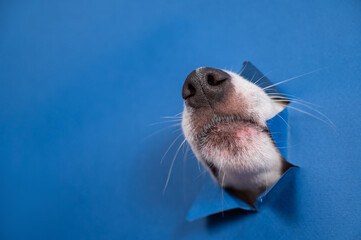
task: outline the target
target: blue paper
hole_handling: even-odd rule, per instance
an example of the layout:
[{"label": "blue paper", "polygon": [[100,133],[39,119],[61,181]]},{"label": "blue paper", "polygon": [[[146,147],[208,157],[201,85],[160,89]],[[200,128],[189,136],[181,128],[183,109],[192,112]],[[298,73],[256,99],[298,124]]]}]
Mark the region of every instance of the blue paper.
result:
[{"label": "blue paper", "polygon": [[[360,1],[319,0],[307,1],[264,0],[194,1],[124,1],[112,0],[92,1],[19,0],[0,2],[0,240],[34,239],[38,240],[91,239],[231,239],[254,240],[361,239],[361,173],[360,121],[361,113],[360,95],[361,91],[361,40]],[[243,59],[249,59],[274,83],[297,77],[293,80],[277,86],[279,90],[315,105],[311,105],[329,117],[336,126],[336,131],[323,122],[292,108],[288,108],[288,122],[290,126],[288,160],[299,167],[295,172],[284,176],[257,207],[257,211],[233,210],[188,222],[186,216],[207,178],[198,169],[196,159],[182,147],[175,160],[167,189],[163,192],[172,160],[180,143],[184,140],[180,137],[160,164],[160,160],[172,142],[181,133],[180,126],[169,127],[177,122],[148,125],[169,120],[160,117],[174,116],[183,110],[181,91],[185,79],[191,71],[201,66],[240,71]],[[292,102],[289,106],[312,112],[303,105]]]}]

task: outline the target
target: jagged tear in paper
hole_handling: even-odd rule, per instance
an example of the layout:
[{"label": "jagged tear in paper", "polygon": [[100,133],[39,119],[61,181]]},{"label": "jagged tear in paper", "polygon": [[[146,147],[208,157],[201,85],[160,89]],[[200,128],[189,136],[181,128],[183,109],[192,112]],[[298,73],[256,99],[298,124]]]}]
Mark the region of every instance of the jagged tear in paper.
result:
[{"label": "jagged tear in paper", "polygon": [[[214,214],[234,209],[242,209],[246,211],[256,211],[257,209],[240,200],[214,182],[208,174],[204,185],[201,189],[186,217],[188,221],[192,221],[196,219],[208,216]],[[286,108],[270,120],[267,121],[267,126],[278,149],[284,158],[288,161],[287,149],[288,143],[288,112]],[[263,88],[267,87],[267,93],[276,93],[280,96],[284,96],[277,87],[272,84],[267,77],[263,74],[250,62],[244,62],[240,75],[245,78]],[[295,173],[298,167],[291,167],[282,175],[280,179],[276,182],[258,197],[255,206],[259,206],[263,201],[264,197],[271,192],[274,187],[281,187],[286,184],[289,176]]]}]

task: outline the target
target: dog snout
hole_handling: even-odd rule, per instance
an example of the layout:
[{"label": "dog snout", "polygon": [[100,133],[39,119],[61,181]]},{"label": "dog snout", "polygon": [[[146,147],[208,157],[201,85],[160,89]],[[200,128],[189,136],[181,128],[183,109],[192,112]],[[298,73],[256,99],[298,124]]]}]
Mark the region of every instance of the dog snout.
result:
[{"label": "dog snout", "polygon": [[206,67],[202,67],[191,72],[186,79],[183,86],[182,92],[182,96],[186,103],[188,105],[194,108],[209,107],[213,107],[213,105],[222,100],[226,93],[230,85],[230,75],[222,70]]}]

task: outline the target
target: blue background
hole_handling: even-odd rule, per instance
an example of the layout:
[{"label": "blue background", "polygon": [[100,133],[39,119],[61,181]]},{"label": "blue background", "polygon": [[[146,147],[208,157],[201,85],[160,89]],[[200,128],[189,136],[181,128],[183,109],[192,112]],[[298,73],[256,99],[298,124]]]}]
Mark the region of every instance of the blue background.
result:
[{"label": "blue background", "polygon": [[[203,238],[214,239],[361,239],[360,145],[361,89],[361,1],[196,1],[63,1],[0,1],[0,239],[199,239]],[[239,71],[244,60],[250,60],[275,83],[314,70],[320,71],[278,86],[283,91],[313,103],[335,123],[336,130],[316,119],[290,109],[289,114],[291,140],[289,161],[301,167],[292,184],[284,189],[283,194],[266,200],[257,213],[233,212],[189,222],[184,219],[206,176],[199,171],[195,158],[182,149],[176,159],[167,189],[163,191],[172,159],[182,139],[178,140],[160,165],[160,160],[170,144],[179,133],[170,128],[147,138],[151,134],[173,123],[149,125],[162,120],[162,116],[174,115],[182,111],[181,86],[189,72],[201,65]]]}]

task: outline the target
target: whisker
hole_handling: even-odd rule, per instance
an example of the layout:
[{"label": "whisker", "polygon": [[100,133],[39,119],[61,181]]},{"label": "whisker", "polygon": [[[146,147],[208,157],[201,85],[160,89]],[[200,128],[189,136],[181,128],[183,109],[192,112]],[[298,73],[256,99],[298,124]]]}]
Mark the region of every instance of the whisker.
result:
[{"label": "whisker", "polygon": [[142,141],[144,141],[157,134],[159,134],[159,133],[164,131],[168,129],[174,127],[182,125],[180,124],[175,124],[168,126],[156,131],[142,139]]},{"label": "whisker", "polygon": [[189,150],[189,143],[188,145],[186,141],[186,144],[187,146],[185,151],[183,160],[184,164],[186,163]]},{"label": "whisker", "polygon": [[[330,124],[331,124],[333,128],[337,128],[336,126],[329,117],[320,111],[310,106],[308,106],[308,105],[297,101],[293,101],[293,103],[302,105],[303,106],[304,106],[317,113],[326,119],[329,123]],[[277,100],[273,100],[277,102],[279,101]]]},{"label": "whisker", "polygon": [[202,171],[201,170],[200,174],[199,174],[192,180],[195,181],[196,180],[207,172],[209,171],[206,169]]},{"label": "whisker", "polygon": [[283,121],[287,126],[288,128],[292,128],[290,126],[284,118],[279,114],[277,114]]},{"label": "whisker", "polygon": [[148,126],[152,126],[160,124],[169,123],[175,122],[179,122],[182,120],[180,119],[175,119],[177,120],[172,120],[164,121],[156,122],[148,125]]},{"label": "whisker", "polygon": [[[312,107],[308,105],[310,104],[305,103],[295,99],[289,99],[290,101],[290,103],[295,103],[300,104],[306,106],[310,108],[312,108]],[[285,101],[287,99],[285,98],[286,99],[280,98],[271,98],[273,102],[281,102],[281,103]]]},{"label": "whisker", "polygon": [[178,128],[180,129],[177,129],[171,132],[174,133],[178,132],[182,130],[182,128]]},{"label": "whisker", "polygon": [[252,77],[250,81],[252,82],[256,74],[256,72],[255,72]]},{"label": "whisker", "polygon": [[168,174],[165,186],[164,185],[163,194],[164,194],[168,185],[169,181],[172,171],[174,163],[179,151],[182,146],[186,141],[186,139],[184,139],[178,148],[175,154],[175,155],[172,160],[170,168]]},{"label": "whisker", "polygon": [[222,217],[224,217],[224,184],[225,174],[224,172],[222,179],[221,189],[222,193]]},{"label": "whisker", "polygon": [[223,188],[224,184],[225,176],[225,171],[222,178],[222,183],[221,185]]},{"label": "whisker", "polygon": [[164,116],[160,118],[182,118],[182,116],[181,116],[183,112],[184,111],[181,112],[176,114],[172,116]]},{"label": "whisker", "polygon": [[304,76],[311,74],[318,71],[322,69],[323,68],[318,68],[320,69],[317,69],[313,71],[299,75],[300,76],[293,77],[277,83],[264,88],[262,89],[265,90],[274,86],[276,86],[290,81]]},{"label": "whisker", "polygon": [[239,71],[238,75],[241,75],[247,66],[248,64],[248,63],[247,61],[245,65],[240,72]]},{"label": "whisker", "polygon": [[337,128],[335,124],[333,122],[329,117],[320,111],[314,108],[303,103],[298,102],[294,102],[296,103],[304,106],[316,112],[325,118],[335,129]]},{"label": "whisker", "polygon": [[254,83],[255,84],[256,84],[262,79],[272,72],[274,72],[272,71],[274,70],[270,71],[265,74]]},{"label": "whisker", "polygon": [[201,169],[200,162],[201,161],[197,160],[197,164],[199,172],[201,172]]},{"label": "whisker", "polygon": [[336,129],[334,125],[331,125],[331,123],[325,120],[314,115],[310,113],[294,107],[292,107],[288,105],[287,107],[303,113],[310,116],[323,122],[331,127],[335,130]]},{"label": "whisker", "polygon": [[168,148],[164,154],[160,161],[160,163],[161,165],[164,158],[171,148],[175,143],[182,135],[182,133],[178,135]]},{"label": "whisker", "polygon": [[[277,98],[279,98],[287,100],[297,100],[301,102],[305,102],[304,103],[318,107],[320,107],[320,106],[304,100],[298,97],[293,95],[287,94],[282,93],[282,95],[283,95],[285,96],[280,96],[279,93],[267,93],[272,99]],[[288,96],[290,97],[287,97]]]},{"label": "whisker", "polygon": [[180,112],[174,115],[170,116],[163,116],[166,117],[175,117],[180,116],[183,112],[184,111]]},{"label": "whisker", "polygon": [[160,117],[163,119],[169,119],[173,120],[182,119],[182,117]]}]

